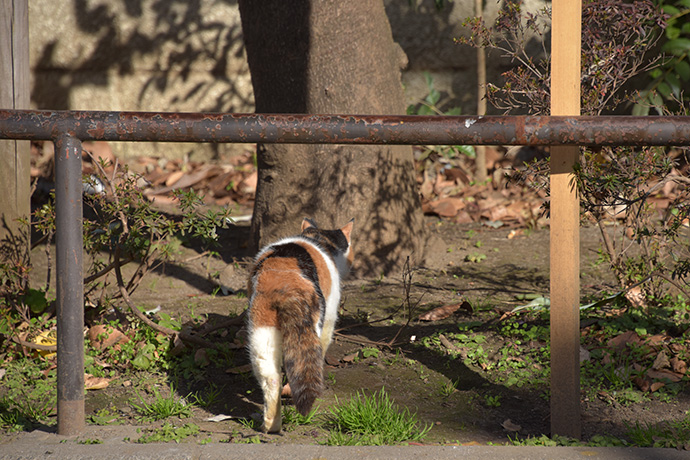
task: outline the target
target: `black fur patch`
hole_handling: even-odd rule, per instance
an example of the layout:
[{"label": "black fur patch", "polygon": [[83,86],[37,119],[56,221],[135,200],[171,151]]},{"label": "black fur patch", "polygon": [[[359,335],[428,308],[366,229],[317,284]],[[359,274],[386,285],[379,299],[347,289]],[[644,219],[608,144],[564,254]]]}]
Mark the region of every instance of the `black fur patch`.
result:
[{"label": "black fur patch", "polygon": [[336,257],[338,254],[343,253],[347,250],[349,244],[345,236],[341,230],[320,230],[314,227],[310,227],[303,231],[302,236],[316,243],[320,247],[329,252],[332,257]]}]

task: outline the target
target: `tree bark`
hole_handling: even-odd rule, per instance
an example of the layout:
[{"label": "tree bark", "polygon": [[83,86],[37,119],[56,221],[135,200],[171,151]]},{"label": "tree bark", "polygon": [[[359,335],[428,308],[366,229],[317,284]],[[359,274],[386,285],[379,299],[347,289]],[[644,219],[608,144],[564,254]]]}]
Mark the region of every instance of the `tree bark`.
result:
[{"label": "tree bark", "polygon": [[[333,0],[261,1],[239,0],[246,49],[258,113],[310,113],[405,114],[400,70],[406,63],[404,52],[393,40],[389,23],[381,0]],[[322,228],[337,228],[354,217],[355,275],[366,276],[394,273],[401,269],[408,255],[415,261],[421,261],[424,238],[423,218],[416,187],[412,150],[410,146],[360,146],[271,144],[257,146],[259,179],[252,223],[253,245],[257,248],[279,237],[295,233],[303,217],[313,217]]]}]

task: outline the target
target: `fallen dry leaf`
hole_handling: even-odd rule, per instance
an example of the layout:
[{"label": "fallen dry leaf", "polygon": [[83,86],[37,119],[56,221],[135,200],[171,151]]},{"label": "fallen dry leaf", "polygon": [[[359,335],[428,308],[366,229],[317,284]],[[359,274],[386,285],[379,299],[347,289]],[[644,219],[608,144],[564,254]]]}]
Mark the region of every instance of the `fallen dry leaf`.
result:
[{"label": "fallen dry leaf", "polygon": [[329,353],[327,353],[325,357],[325,363],[330,366],[334,367],[338,367],[340,364],[340,360]]},{"label": "fallen dry leaf", "polygon": [[469,442],[463,443],[460,445],[465,446],[483,446],[484,444],[477,441],[471,441]]},{"label": "fallen dry leaf", "polygon": [[613,338],[608,341],[608,346],[619,350],[623,350],[627,345],[629,343],[636,344],[640,344],[641,340],[639,336],[636,332],[632,331],[626,331]]},{"label": "fallen dry leaf", "polygon": [[179,170],[174,172],[167,176],[166,180],[165,178],[165,183],[166,187],[171,187],[175,184],[185,175],[184,171]]},{"label": "fallen dry leaf", "polygon": [[652,379],[667,379],[674,383],[676,383],[682,380],[683,376],[682,374],[677,373],[667,370],[647,370],[647,376]]},{"label": "fallen dry leaf", "polygon": [[434,192],[439,196],[444,196],[448,195],[453,194],[456,188],[456,184],[455,180],[447,180],[445,174],[439,173],[436,178],[434,185]]},{"label": "fallen dry leaf", "polygon": [[654,346],[658,346],[662,344],[666,341],[669,340],[669,336],[665,334],[656,334],[647,338],[645,342],[650,345]]},{"label": "fallen dry leaf", "polygon": [[185,343],[180,339],[179,334],[175,334],[173,338],[173,344],[172,348],[169,353],[173,356],[179,356],[187,347]]},{"label": "fallen dry leaf", "polygon": [[256,191],[257,186],[258,182],[258,173],[255,171],[243,179],[239,184],[237,188],[240,193],[247,194],[251,194],[253,195]]},{"label": "fallen dry leaf", "polygon": [[85,390],[97,390],[107,388],[111,379],[106,378],[102,377],[96,377],[90,374],[85,373],[84,377],[85,385]]},{"label": "fallen dry leaf", "polygon": [[436,214],[442,217],[453,217],[457,215],[460,210],[464,209],[466,203],[462,198],[449,197],[445,198],[441,198],[427,203],[427,214]]},{"label": "fallen dry leaf", "polygon": [[196,365],[200,367],[205,367],[209,365],[210,363],[210,359],[208,358],[208,354],[206,349],[204,348],[200,348],[195,352],[194,359]]},{"label": "fallen dry leaf", "polygon": [[222,414],[219,414],[214,416],[204,419],[204,421],[213,422],[220,422],[231,419],[235,418],[234,416]]},{"label": "fallen dry leaf", "polygon": [[235,374],[242,374],[247,373],[252,371],[252,366],[251,364],[247,364],[245,365],[239,366],[232,368],[226,370],[226,373]]},{"label": "fallen dry leaf", "polygon": [[523,428],[520,425],[516,424],[509,419],[506,419],[501,425],[504,429],[508,431],[515,432],[519,431]]},{"label": "fallen dry leaf", "polygon": [[435,321],[439,320],[444,319],[450,316],[459,309],[462,305],[462,303],[457,303],[443,306],[435,308],[430,311],[420,315],[418,319],[421,321]]},{"label": "fallen dry leaf", "polygon": [[[42,332],[37,336],[30,341],[39,345],[52,346],[57,345],[57,338],[56,334],[54,330],[47,330]],[[40,350],[39,349],[38,353],[46,358],[50,359],[56,355],[56,351]]]},{"label": "fallen dry leaf", "polygon": [[657,355],[651,369],[658,370],[671,367],[670,366],[670,362],[665,352],[662,351]]},{"label": "fallen dry leaf", "polygon": [[670,361],[670,364],[673,371],[680,374],[686,374],[688,369],[687,364],[686,362],[682,360],[677,357],[673,357]]},{"label": "fallen dry leaf", "polygon": [[97,350],[102,350],[114,346],[119,343],[129,342],[129,338],[121,331],[110,326],[104,325],[95,325],[88,329],[87,336],[92,346]]},{"label": "fallen dry leaf", "polygon": [[650,381],[641,377],[634,377],[633,381],[640,391],[645,392],[646,392],[650,389],[651,385]]},{"label": "fallen dry leaf", "polygon": [[654,392],[665,386],[665,383],[661,382],[655,382],[650,385],[650,391],[653,392]]},{"label": "fallen dry leaf", "polygon": [[230,189],[229,185],[233,182],[233,179],[239,176],[239,173],[235,171],[228,171],[215,177],[209,182],[208,186],[211,191],[212,195],[217,198],[226,196],[230,194]]},{"label": "fallen dry leaf", "polygon": [[641,288],[638,286],[628,290],[625,294],[625,298],[629,301],[631,305],[641,308],[646,308],[647,306],[646,300]]},{"label": "fallen dry leaf", "polygon": [[345,363],[350,363],[354,362],[357,357],[359,356],[359,352],[355,352],[355,353],[350,354],[343,357],[341,361]]},{"label": "fallen dry leaf", "polygon": [[183,188],[187,188],[192,186],[204,180],[214,177],[219,174],[222,170],[218,167],[214,165],[205,165],[188,174],[186,174],[177,181],[174,185],[175,189]]}]

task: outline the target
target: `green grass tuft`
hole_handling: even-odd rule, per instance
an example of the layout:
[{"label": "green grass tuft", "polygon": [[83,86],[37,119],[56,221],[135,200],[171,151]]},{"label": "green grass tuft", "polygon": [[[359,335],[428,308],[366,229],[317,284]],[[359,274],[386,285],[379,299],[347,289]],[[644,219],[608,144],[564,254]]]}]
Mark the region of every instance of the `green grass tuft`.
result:
[{"label": "green grass tuft", "polygon": [[165,419],[169,417],[187,417],[191,416],[191,410],[194,404],[186,402],[182,399],[176,399],[174,388],[170,387],[170,396],[166,397],[162,396],[156,389],[153,390],[155,399],[152,403],[147,403],[138,392],[136,393],[139,398],[141,405],[134,403],[132,405],[142,416],[148,419],[159,420]]},{"label": "green grass tuft", "polygon": [[331,430],[326,445],[385,445],[396,444],[407,441],[421,441],[431,429],[431,425],[420,428],[417,421],[416,414],[412,414],[407,408],[402,409],[395,405],[383,388],[368,397],[363,393],[359,393],[348,402],[340,404],[336,397],[336,405],[330,409],[327,425]]}]

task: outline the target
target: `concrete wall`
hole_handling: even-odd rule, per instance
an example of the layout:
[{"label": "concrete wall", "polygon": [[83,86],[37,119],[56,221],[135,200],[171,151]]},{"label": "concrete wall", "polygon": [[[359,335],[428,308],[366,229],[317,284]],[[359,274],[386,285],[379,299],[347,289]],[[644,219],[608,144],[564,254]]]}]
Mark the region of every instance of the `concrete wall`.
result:
[{"label": "concrete wall", "polygon": [[[33,108],[48,109],[154,111],[202,111],[253,112],[252,88],[244,51],[237,0],[192,0],[179,2],[168,0],[29,0],[32,81],[31,99]],[[385,0],[395,39],[408,55],[409,65],[403,76],[408,103],[415,103],[428,93],[423,74],[426,70],[433,76],[435,86],[468,114],[474,113],[476,104],[475,50],[455,44],[452,39],[464,33],[461,24],[466,17],[473,16],[474,0],[454,0],[438,12],[432,0]],[[246,147],[227,145],[117,143],[113,147],[117,155],[129,156],[142,154],[205,159],[231,154]],[[492,22],[502,4],[502,0],[485,0],[485,17]],[[495,80],[503,69],[493,58],[488,77]],[[542,7],[544,0],[524,0],[530,8]]]}]

